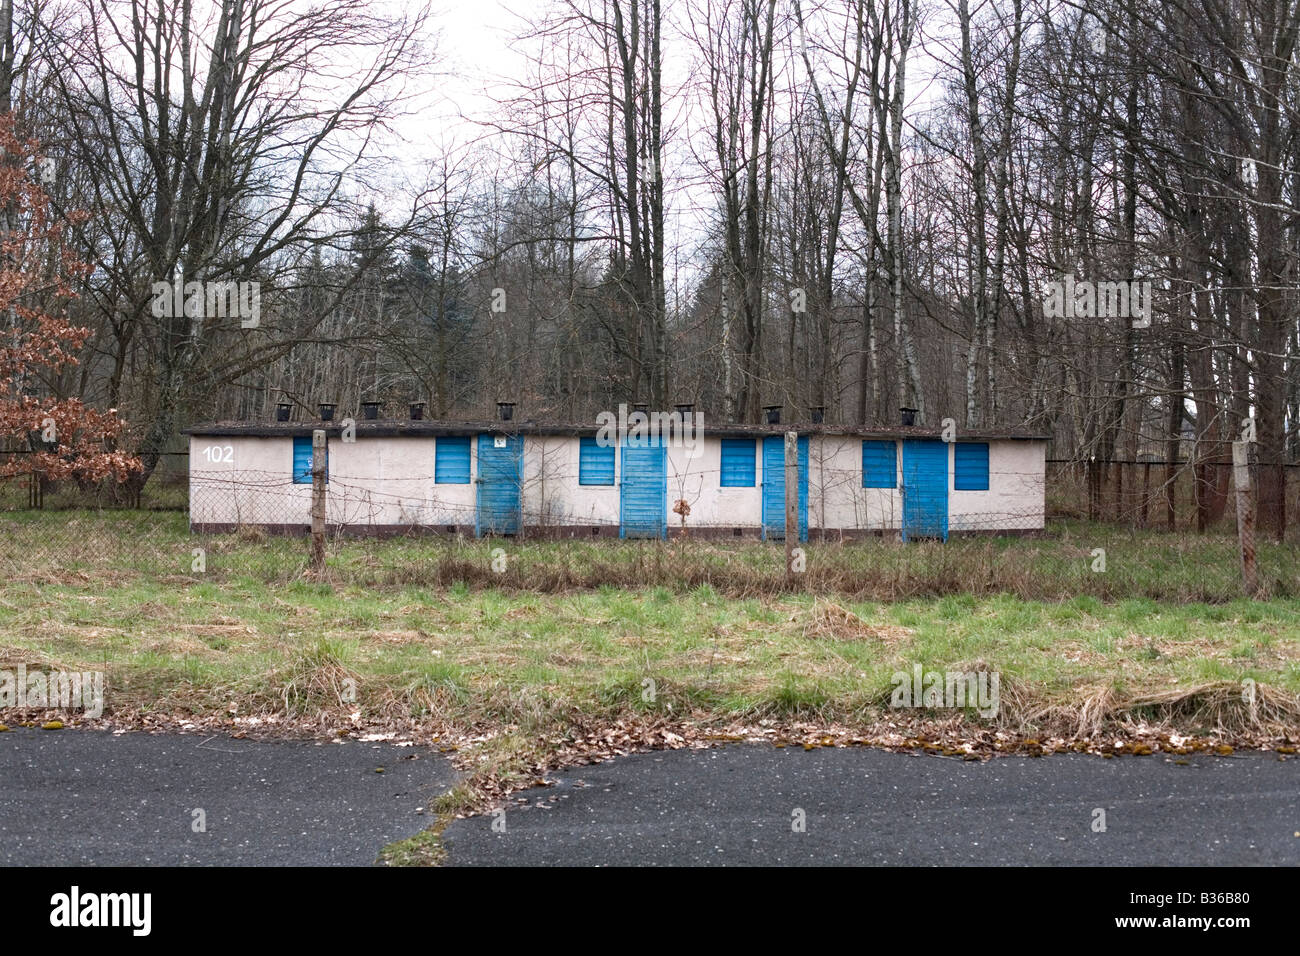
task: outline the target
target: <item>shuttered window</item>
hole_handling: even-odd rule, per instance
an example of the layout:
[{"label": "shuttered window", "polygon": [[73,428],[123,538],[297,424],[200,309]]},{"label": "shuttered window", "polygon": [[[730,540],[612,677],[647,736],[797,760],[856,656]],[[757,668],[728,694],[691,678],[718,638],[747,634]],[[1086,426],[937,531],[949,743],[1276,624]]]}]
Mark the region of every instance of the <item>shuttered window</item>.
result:
[{"label": "shuttered window", "polygon": [[720,487],[754,487],[756,478],[756,441],[752,439],[722,439],[721,444],[721,464]]},{"label": "shuttered window", "polygon": [[[308,436],[293,437],[293,484],[312,484],[312,469],[313,453],[312,438]],[[327,445],[325,461],[325,479],[328,484],[329,465]]]},{"label": "shuttered window", "polygon": [[462,437],[440,437],[436,439],[435,456],[435,483],[448,484],[468,484],[470,480],[470,440],[468,436]]},{"label": "shuttered window", "polygon": [[896,447],[894,441],[864,440],[862,444],[862,467],[863,471],[862,488],[884,488],[891,489],[897,487],[896,466]]},{"label": "shuttered window", "polygon": [[957,443],[954,448],[954,490],[988,491],[989,487],[989,443]]},{"label": "shuttered window", "polygon": [[616,447],[612,444],[601,446],[596,437],[586,436],[580,437],[579,485],[613,485],[615,480],[615,469]]}]

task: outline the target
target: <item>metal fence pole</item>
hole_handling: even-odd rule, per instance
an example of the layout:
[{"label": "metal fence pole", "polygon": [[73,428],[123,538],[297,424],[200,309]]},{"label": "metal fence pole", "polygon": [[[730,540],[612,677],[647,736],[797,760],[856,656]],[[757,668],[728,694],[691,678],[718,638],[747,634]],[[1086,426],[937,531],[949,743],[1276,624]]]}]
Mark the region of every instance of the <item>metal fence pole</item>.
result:
[{"label": "metal fence pole", "polygon": [[324,569],[325,559],[326,483],[326,458],[327,454],[326,433],[321,429],[314,429],[312,436],[312,494],[311,517],[311,548],[313,568],[318,571]]}]

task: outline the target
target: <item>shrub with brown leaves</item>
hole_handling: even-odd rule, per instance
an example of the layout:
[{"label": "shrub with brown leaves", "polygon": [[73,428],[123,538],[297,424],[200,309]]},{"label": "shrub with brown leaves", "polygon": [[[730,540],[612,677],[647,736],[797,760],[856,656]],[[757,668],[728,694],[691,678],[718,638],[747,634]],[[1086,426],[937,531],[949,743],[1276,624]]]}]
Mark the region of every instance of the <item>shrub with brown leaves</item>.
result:
[{"label": "shrub with brown leaves", "polygon": [[96,410],[77,399],[58,397],[53,386],[63,369],[78,362],[76,354],[89,336],[89,329],[74,326],[66,319],[66,304],[76,296],[72,283],[89,273],[89,266],[64,247],[64,225],[52,215],[50,200],[37,178],[41,157],[37,141],[19,137],[13,114],[2,114],[0,120],[0,314],[7,317],[0,335],[0,440],[13,447],[29,446],[31,452],[0,463],[0,478],[31,472],[52,479],[74,478],[91,482],[111,477],[120,482],[142,469],[139,460],[117,449],[117,441],[125,426],[114,409]]}]

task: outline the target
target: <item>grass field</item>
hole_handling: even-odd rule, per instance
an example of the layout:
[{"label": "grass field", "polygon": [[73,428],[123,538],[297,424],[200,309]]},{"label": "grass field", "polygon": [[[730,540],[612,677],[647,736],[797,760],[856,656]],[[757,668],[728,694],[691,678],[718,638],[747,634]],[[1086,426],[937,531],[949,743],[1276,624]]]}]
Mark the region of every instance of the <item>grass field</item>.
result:
[{"label": "grass field", "polygon": [[[462,807],[533,777],[558,754],[611,728],[672,728],[725,736],[744,726],[835,728],[873,739],[891,726],[910,739],[923,740],[922,723],[952,735],[1018,741],[1075,740],[1145,728],[1215,739],[1242,732],[1287,748],[1300,733],[1300,571],[1293,546],[1260,546],[1264,600],[1242,599],[1232,541],[1059,525],[1041,537],[955,539],[944,546],[875,540],[853,545],[808,545],[808,572],[793,586],[784,578],[780,545],[464,541],[437,539],[332,542],[328,571],[320,580],[307,572],[302,539],[190,538],[182,515],[48,513],[4,518],[0,564],[0,666],[105,672],[108,715],[145,722],[187,720],[234,729],[234,718],[273,717],[300,729],[414,728],[459,749],[471,776],[451,803]],[[938,710],[904,714],[890,707],[893,675],[919,664],[927,671],[990,671],[1000,674],[1002,704],[996,717]],[[506,571],[492,570],[494,547],[506,554]],[[1096,547],[1106,550],[1106,571],[1093,571]],[[1240,691],[1248,677],[1259,692],[1251,704]],[[206,568],[194,572],[194,548],[203,548]]]}]

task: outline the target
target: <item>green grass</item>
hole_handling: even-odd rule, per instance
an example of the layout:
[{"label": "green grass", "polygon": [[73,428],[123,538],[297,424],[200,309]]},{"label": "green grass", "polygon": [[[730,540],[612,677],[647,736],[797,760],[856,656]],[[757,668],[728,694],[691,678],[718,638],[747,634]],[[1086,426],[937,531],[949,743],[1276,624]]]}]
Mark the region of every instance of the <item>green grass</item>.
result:
[{"label": "green grass", "polygon": [[414,836],[385,846],[380,853],[378,862],[390,866],[437,866],[445,860],[446,851],[441,844],[441,832],[446,823],[441,823]]},{"label": "green grass", "polygon": [[[812,713],[841,717],[888,691],[892,671],[918,662],[931,669],[982,660],[1051,696],[1103,680],[1143,689],[1202,680],[1209,662],[1231,677],[1248,677],[1300,693],[1300,601],[1288,597],[1263,604],[1241,600],[1219,605],[1175,605],[1147,600],[1043,602],[1006,595],[868,602],[793,594],[747,599],[720,598],[709,587],[682,594],[601,589],[549,595],[495,588],[473,590],[335,587],[135,578],[127,586],[107,587],[94,580],[39,584],[10,580],[0,584],[0,659],[38,661],[51,667],[107,667],[114,690],[135,706],[222,709],[233,692],[267,704],[288,699],[290,711],[340,705],[335,687],[346,676],[356,677],[362,703],[383,701],[410,714],[427,713],[433,703],[463,721],[522,719],[514,696],[528,691],[550,711],[614,712],[620,708],[689,710],[705,700],[724,717]],[[656,682],[655,705],[642,700],[643,679]]]},{"label": "green grass", "polygon": [[[416,720],[465,738],[480,735],[473,778],[521,779],[582,726],[662,719],[716,727],[761,720],[826,722],[858,727],[887,715],[893,674],[919,663],[927,670],[996,669],[1018,720],[1032,713],[1067,711],[1100,694],[1121,702],[1253,679],[1276,694],[1300,696],[1300,565],[1291,546],[1260,546],[1261,578],[1270,586],[1268,600],[1244,600],[1229,539],[1129,533],[1068,523],[1037,539],[955,539],[944,546],[871,540],[852,546],[809,544],[809,574],[792,586],[783,576],[781,546],[757,544],[472,541],[437,539],[333,542],[325,580],[307,573],[304,540],[239,536],[190,538],[182,516],[125,512],[5,516],[0,534],[0,665],[106,671],[107,712],[179,716],[277,714],[345,725],[354,711],[366,722]],[[512,563],[505,575],[491,572],[491,548],[505,547]],[[436,833],[397,854],[436,855]],[[1093,547],[1107,548],[1107,573],[1089,571]],[[195,547],[205,548],[206,570],[191,570]]]}]

